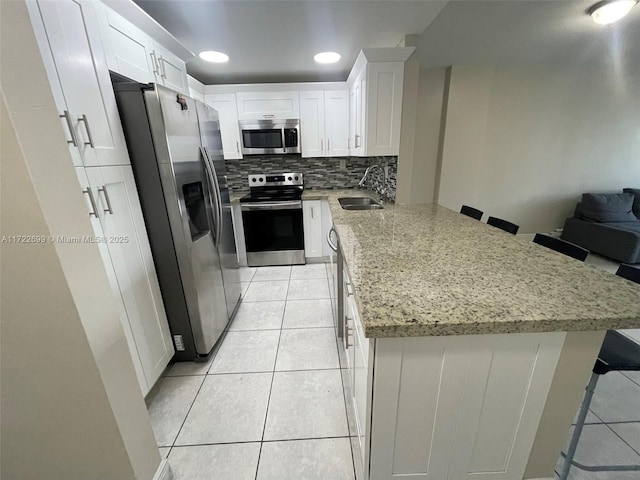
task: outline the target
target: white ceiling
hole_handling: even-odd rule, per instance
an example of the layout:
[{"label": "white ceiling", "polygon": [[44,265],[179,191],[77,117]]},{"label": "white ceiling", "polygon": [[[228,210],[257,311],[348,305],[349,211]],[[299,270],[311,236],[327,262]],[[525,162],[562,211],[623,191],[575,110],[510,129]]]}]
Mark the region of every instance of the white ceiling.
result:
[{"label": "white ceiling", "polygon": [[[133,0],[194,53],[207,49],[223,51],[231,56],[228,64],[209,64],[197,58],[188,64],[189,74],[206,84],[345,80],[360,48],[395,46],[408,34],[422,34],[418,49],[422,67],[469,64],[506,65],[566,63],[590,64],[604,62],[640,71],[640,6],[635,7],[630,15],[615,25],[604,27],[596,25],[585,12],[597,0],[453,0],[449,1],[367,0],[322,1],[312,0],[261,0]],[[336,65],[317,65],[312,58],[315,53],[329,50],[340,52],[344,58]]]},{"label": "white ceiling", "polygon": [[[420,34],[445,5],[447,1],[385,1],[371,0],[325,1],[303,0],[292,1],[266,0],[259,1],[229,0],[134,0],[137,4],[162,25],[189,49],[196,54],[203,50],[218,50],[228,54],[231,60],[226,64],[210,64],[196,58],[187,65],[189,73],[205,84],[308,81],[340,81],[345,80],[360,50],[369,47],[393,47],[403,40],[405,34]],[[332,65],[318,65],[313,60],[313,55],[322,51],[336,51],[343,56],[339,63]]]}]

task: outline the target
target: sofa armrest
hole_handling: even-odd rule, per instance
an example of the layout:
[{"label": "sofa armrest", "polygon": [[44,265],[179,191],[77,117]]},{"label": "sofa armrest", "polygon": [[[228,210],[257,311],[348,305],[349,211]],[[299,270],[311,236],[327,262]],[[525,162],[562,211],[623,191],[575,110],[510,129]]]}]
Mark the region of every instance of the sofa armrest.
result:
[{"label": "sofa armrest", "polygon": [[624,263],[640,263],[640,232],[624,229],[624,224],[615,227],[607,224],[586,221],[576,218],[568,218],[565,223],[561,238],[596,253]]}]

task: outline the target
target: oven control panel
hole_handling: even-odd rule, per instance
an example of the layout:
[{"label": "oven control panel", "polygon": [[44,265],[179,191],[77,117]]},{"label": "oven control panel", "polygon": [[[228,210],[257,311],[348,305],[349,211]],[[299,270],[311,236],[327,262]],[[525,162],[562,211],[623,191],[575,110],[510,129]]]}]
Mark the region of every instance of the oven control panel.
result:
[{"label": "oven control panel", "polygon": [[263,174],[249,175],[248,178],[249,186],[252,188],[270,186],[301,186],[304,184],[303,179],[303,173],[279,173],[277,174]]}]

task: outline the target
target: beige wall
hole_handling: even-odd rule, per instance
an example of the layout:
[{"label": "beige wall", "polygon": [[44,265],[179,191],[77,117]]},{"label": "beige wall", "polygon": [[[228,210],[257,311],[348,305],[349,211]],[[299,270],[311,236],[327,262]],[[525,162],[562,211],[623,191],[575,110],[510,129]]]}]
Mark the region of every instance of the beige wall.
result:
[{"label": "beige wall", "polygon": [[[65,244],[48,242],[38,245],[2,244],[2,478],[21,480],[116,479],[150,480],[160,464],[160,458],[101,258],[96,244]],[[1,56],[0,83],[2,90],[2,235],[35,234],[58,236],[93,236],[84,198],[80,189],[24,1],[1,2]]]},{"label": "beige wall", "polygon": [[577,68],[565,66],[543,67],[452,67],[439,189],[438,203],[457,210],[463,204],[471,204],[488,214],[505,218],[521,225],[521,232],[550,231],[563,225],[565,217],[570,216],[581,193],[619,191],[624,187],[640,185],[640,97],[637,90],[639,74],[605,66],[593,66]]}]

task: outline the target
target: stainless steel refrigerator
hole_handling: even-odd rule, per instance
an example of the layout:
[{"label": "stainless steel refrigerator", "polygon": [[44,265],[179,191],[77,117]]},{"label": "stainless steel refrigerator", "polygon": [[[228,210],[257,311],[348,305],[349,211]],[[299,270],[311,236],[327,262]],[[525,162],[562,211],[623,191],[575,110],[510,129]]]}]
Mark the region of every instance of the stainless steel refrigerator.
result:
[{"label": "stainless steel refrigerator", "polygon": [[167,316],[176,349],[175,360],[205,360],[237,308],[241,291],[230,202],[217,112],[205,104],[159,85],[120,81],[114,77],[114,89],[139,193]]}]

